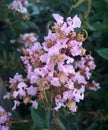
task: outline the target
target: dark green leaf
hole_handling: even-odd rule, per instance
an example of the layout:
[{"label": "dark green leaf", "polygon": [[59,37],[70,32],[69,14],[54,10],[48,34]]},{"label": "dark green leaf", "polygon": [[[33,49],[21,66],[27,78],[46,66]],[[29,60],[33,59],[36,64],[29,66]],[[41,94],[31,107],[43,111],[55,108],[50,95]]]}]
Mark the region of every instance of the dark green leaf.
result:
[{"label": "dark green leaf", "polygon": [[108,48],[102,48],[104,49],[97,50],[97,53],[102,57],[107,60],[108,60]]},{"label": "dark green leaf", "polygon": [[39,115],[38,114],[35,110],[36,109],[31,108],[31,116],[36,127],[37,125],[39,128],[43,128],[44,126],[44,119],[41,119],[43,118]]},{"label": "dark green leaf", "polygon": [[24,29],[28,29],[28,24],[27,26],[26,22],[21,21],[17,21],[17,22],[13,24],[13,26],[15,29],[19,29],[23,30]]},{"label": "dark green leaf", "polygon": [[49,109],[46,113],[46,118],[45,122],[48,128],[48,130],[52,130],[53,128],[51,121],[52,123],[52,115],[50,110]]},{"label": "dark green leaf", "polygon": [[40,31],[38,26],[33,22],[31,21],[27,21],[26,24],[30,27],[28,28],[35,29],[39,34],[39,30]]},{"label": "dark green leaf", "polygon": [[57,122],[59,126],[61,129],[62,130],[66,130],[66,128],[64,124],[63,123],[60,118],[57,118]]}]

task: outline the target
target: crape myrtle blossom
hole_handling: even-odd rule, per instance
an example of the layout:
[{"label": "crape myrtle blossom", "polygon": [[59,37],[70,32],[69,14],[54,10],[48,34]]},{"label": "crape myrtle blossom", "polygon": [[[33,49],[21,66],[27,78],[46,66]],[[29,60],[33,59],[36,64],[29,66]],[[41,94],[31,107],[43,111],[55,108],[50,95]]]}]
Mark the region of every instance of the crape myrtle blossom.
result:
[{"label": "crape myrtle blossom", "polygon": [[[81,26],[81,21],[80,19],[76,14],[73,18],[69,17],[64,21],[64,18],[58,14],[53,14],[53,17],[55,20],[54,26],[50,29],[49,30],[48,35],[44,37],[44,39],[43,43],[39,43],[37,39],[33,33],[28,33],[20,36],[20,43],[25,46],[21,48],[21,52],[24,54],[21,56],[21,60],[24,65],[26,73],[25,77],[17,73],[13,78],[10,78],[10,89],[11,87],[10,96],[8,92],[8,97],[12,98],[14,101],[14,105],[13,109],[16,109],[16,107],[23,103],[26,105],[27,104],[31,104],[36,110],[38,107],[38,101],[42,101],[45,102],[47,107],[49,101],[50,102],[53,109],[57,111],[61,108],[63,107],[66,108],[67,106],[70,111],[75,112],[77,111],[77,103],[78,103],[82,100],[84,100],[84,97],[85,89],[95,90],[95,91],[100,88],[99,84],[94,81],[91,81],[91,77],[92,73],[96,66],[94,62],[94,60],[91,54],[86,54],[86,50],[83,46],[83,42],[85,38],[83,33],[76,33],[74,29],[82,27]],[[50,98],[48,97],[46,96],[50,96]]]},{"label": "crape myrtle blossom", "polygon": [[28,13],[26,5],[27,7],[28,3],[28,0],[15,0],[7,7],[10,9],[14,11],[17,11],[23,14],[27,14]]},{"label": "crape myrtle blossom", "polygon": [[3,107],[1,105],[0,107],[0,130],[9,130],[10,123],[11,113],[5,111]]}]

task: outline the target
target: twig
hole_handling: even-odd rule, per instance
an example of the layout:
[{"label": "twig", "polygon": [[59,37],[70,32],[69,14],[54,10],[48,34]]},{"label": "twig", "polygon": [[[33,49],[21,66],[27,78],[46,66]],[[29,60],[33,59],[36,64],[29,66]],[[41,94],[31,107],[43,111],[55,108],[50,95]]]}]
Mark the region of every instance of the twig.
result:
[{"label": "twig", "polygon": [[72,4],[69,10],[68,15],[70,15],[70,14],[74,8],[75,8],[82,4],[85,0],[79,0],[74,4]]},{"label": "twig", "polygon": [[11,122],[12,124],[21,123],[27,123],[32,121],[30,120],[18,120],[12,119]]},{"label": "twig", "polygon": [[87,10],[86,11],[84,15],[84,19],[86,20],[89,15],[89,14],[91,10],[91,6],[92,0],[87,0],[88,4]]}]

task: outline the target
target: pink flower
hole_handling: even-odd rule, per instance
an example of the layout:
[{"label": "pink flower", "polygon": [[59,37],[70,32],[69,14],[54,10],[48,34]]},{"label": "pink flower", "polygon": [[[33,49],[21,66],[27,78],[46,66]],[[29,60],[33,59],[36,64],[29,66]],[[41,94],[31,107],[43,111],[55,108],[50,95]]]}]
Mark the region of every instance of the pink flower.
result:
[{"label": "pink flower", "polygon": [[81,26],[81,20],[80,19],[76,14],[73,18],[73,28],[80,28]]},{"label": "pink flower", "polygon": [[68,88],[72,90],[74,89],[74,82],[70,79],[68,79],[66,86]]},{"label": "pink flower", "polygon": [[89,87],[89,90],[98,91],[96,90],[100,89],[100,84],[95,82],[94,79]]},{"label": "pink flower", "polygon": [[63,63],[58,63],[58,68],[61,73],[63,71],[67,76],[70,72],[70,74],[74,74],[75,72],[75,71],[72,65],[63,65]]},{"label": "pink flower", "polygon": [[81,57],[81,60],[77,61],[75,65],[76,68],[84,69],[85,67],[86,60],[85,57]]},{"label": "pink flower", "polygon": [[20,36],[19,42],[25,45],[25,47],[30,47],[33,43],[37,41],[36,37],[35,37],[34,33],[27,33],[25,34]]},{"label": "pink flower", "polygon": [[76,103],[77,102],[81,102],[79,101],[84,99],[85,86],[84,88],[83,84],[80,89],[74,89],[73,93],[73,97]]},{"label": "pink flower", "polygon": [[38,108],[38,103],[35,101],[31,100],[32,106],[35,110],[36,109]]},{"label": "pink flower", "polygon": [[26,94],[25,90],[21,88],[21,89],[18,90],[13,92],[13,97],[15,98],[20,97],[18,98],[22,98],[26,96]]},{"label": "pink flower", "polygon": [[[47,41],[56,41],[57,39],[57,37],[54,32],[53,34],[52,32],[49,28],[48,35],[44,37],[44,40]],[[43,43],[42,45],[44,46]],[[45,41],[45,43],[46,43],[46,42]]]},{"label": "pink flower", "polygon": [[56,45],[52,47],[48,50],[48,55],[51,56],[53,56],[59,54],[59,47],[57,47]]},{"label": "pink flower", "polygon": [[22,82],[18,83],[18,84],[17,88],[21,89],[25,89],[27,86],[27,84],[23,82]]},{"label": "pink flower", "polygon": [[35,96],[37,92],[37,88],[32,86],[32,84],[30,87],[26,88],[27,92],[27,94],[34,96]]},{"label": "pink flower", "polygon": [[23,81],[22,75],[18,74],[17,72],[14,77],[9,79],[11,80],[9,82],[13,84],[14,83],[20,82]]},{"label": "pink flower", "polygon": [[85,79],[84,75],[81,75],[78,71],[73,78],[72,76],[72,79],[75,83],[76,81],[80,84],[86,84],[87,82]]},{"label": "pink flower", "polygon": [[3,99],[9,99],[10,97],[10,93],[8,91],[3,97]]},{"label": "pink flower", "polygon": [[58,40],[60,39],[57,40],[55,45],[59,50],[63,48],[67,48],[67,43],[69,39],[67,38],[63,39]]},{"label": "pink flower", "polygon": [[64,100],[63,99],[59,99],[55,98],[55,101],[56,107],[54,108],[57,112],[61,107],[65,107],[64,102]]},{"label": "pink flower", "polygon": [[13,93],[13,97],[16,98],[19,94],[19,92],[18,91],[14,91]]},{"label": "pink flower", "polygon": [[20,104],[20,102],[16,100],[14,100],[14,105],[12,109],[13,110],[15,110],[17,106],[21,105]]},{"label": "pink flower", "polygon": [[[45,75],[44,67],[42,68],[36,68],[34,69],[34,73],[40,77],[41,76],[42,77],[46,76]],[[47,67],[46,70],[47,72]]]},{"label": "pink flower", "polygon": [[48,54],[46,53],[40,56],[40,61],[44,63],[47,63],[48,59],[50,58]]},{"label": "pink flower", "polygon": [[9,130],[10,122],[11,117],[11,113],[10,112],[6,112],[2,106],[0,106],[0,130]]},{"label": "pink flower", "polygon": [[42,47],[40,43],[36,41],[37,42],[33,42],[35,43],[30,47],[31,50],[35,52],[37,50],[38,51],[42,49]]},{"label": "pink flower", "polygon": [[53,18],[56,20],[57,24],[62,24],[64,21],[63,22],[64,18],[58,14],[52,14]]},{"label": "pink flower", "polygon": [[74,62],[74,59],[72,57],[68,56],[65,55],[65,59],[67,64],[70,64]]},{"label": "pink flower", "polygon": [[52,77],[48,79],[51,84],[52,85],[57,87],[61,85],[60,84],[59,79],[55,77]]},{"label": "pink flower", "polygon": [[29,63],[29,61],[26,56],[21,56],[20,59],[22,60],[23,64],[28,65]]},{"label": "pink flower", "polygon": [[69,16],[66,20],[67,23],[70,27],[73,23],[73,19],[70,17]]},{"label": "pink flower", "polygon": [[0,125],[0,130],[9,130],[9,126],[6,126]]},{"label": "pink flower", "polygon": [[74,30],[71,28],[70,29],[70,25],[68,28],[67,23],[63,23],[62,27],[61,28],[61,32],[62,30],[64,34],[67,35],[72,31]]},{"label": "pink flower", "polygon": [[86,79],[90,79],[91,75],[90,69],[87,67],[86,66],[84,70],[86,71],[84,72],[86,77],[88,78]]},{"label": "pink flower", "polygon": [[71,50],[72,57],[73,56],[79,56],[81,53],[81,48],[77,47],[73,47]]},{"label": "pink flower", "polygon": [[73,96],[73,92],[74,91],[71,90],[63,92],[63,98],[66,102],[67,98],[68,100],[72,100]]},{"label": "pink flower", "polygon": [[82,46],[82,42],[79,42],[75,40],[71,40],[70,42],[70,46],[71,44],[72,48],[75,47],[81,47]]},{"label": "pink flower", "polygon": [[40,79],[39,75],[37,73],[33,72],[28,72],[27,78],[29,79],[31,84],[36,83],[38,83]]}]

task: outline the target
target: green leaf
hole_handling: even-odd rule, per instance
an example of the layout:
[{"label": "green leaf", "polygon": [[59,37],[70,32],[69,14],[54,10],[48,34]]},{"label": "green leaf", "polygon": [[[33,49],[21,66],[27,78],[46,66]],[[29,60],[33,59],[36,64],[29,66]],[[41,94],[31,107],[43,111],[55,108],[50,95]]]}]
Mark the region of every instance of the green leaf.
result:
[{"label": "green leaf", "polygon": [[88,29],[92,31],[95,31],[96,29],[93,25],[87,24]]},{"label": "green leaf", "polygon": [[13,28],[18,29],[24,30],[22,29],[28,29],[29,28],[27,24],[26,23],[26,22],[21,21],[17,21],[17,22],[13,24]]},{"label": "green leaf", "polygon": [[44,119],[41,118],[39,114],[38,116],[38,113],[34,110],[36,109],[31,108],[31,116],[35,125],[36,126],[40,128],[43,128],[44,126]]},{"label": "green leaf", "polygon": [[96,130],[97,126],[97,124],[98,123],[94,122],[86,129],[89,130]]},{"label": "green leaf", "polygon": [[97,50],[97,53],[102,57],[107,60],[108,60],[108,48],[105,48]]},{"label": "green leaf", "polygon": [[35,5],[33,5],[32,8],[33,11],[31,15],[35,15],[39,14],[39,10],[37,6]]},{"label": "green leaf", "polygon": [[60,119],[61,118],[57,118],[57,122],[59,126],[61,129],[62,130],[66,130],[66,128],[63,123]]},{"label": "green leaf", "polygon": [[53,126],[51,122],[52,122],[52,115],[50,110],[49,109],[46,113],[46,118],[45,122],[47,127],[48,127],[48,130],[53,130]]},{"label": "green leaf", "polygon": [[35,30],[39,33],[40,32],[39,28],[35,23],[31,21],[27,21],[26,24],[30,27],[28,28],[37,29]]},{"label": "green leaf", "polygon": [[[31,121],[31,117],[27,115],[28,116],[22,117],[19,112],[15,111],[10,112],[12,113],[12,119],[15,119],[12,121],[15,121],[11,126],[9,130],[31,130],[31,128],[33,125],[33,123]],[[28,120],[28,122],[23,122],[24,120]]]}]

